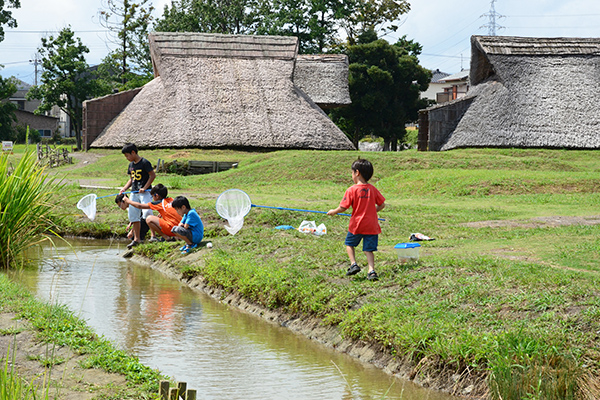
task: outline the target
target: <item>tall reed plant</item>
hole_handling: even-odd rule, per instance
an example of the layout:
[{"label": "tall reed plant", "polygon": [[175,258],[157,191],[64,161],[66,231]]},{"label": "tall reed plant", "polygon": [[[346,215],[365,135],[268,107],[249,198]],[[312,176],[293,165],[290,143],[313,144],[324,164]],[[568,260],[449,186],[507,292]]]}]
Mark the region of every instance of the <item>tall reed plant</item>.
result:
[{"label": "tall reed plant", "polygon": [[[49,398],[47,389],[34,381],[28,382],[17,375],[14,364],[14,355],[12,358],[10,348],[9,348],[3,365],[0,369],[0,400],[13,400],[17,399],[24,400],[32,400],[41,399],[46,400]],[[12,359],[12,363],[8,361]]]},{"label": "tall reed plant", "polygon": [[51,213],[55,207],[53,196],[60,190],[60,183],[54,178],[48,176],[43,168],[37,162],[35,153],[28,150],[13,169],[8,154],[0,155],[0,267],[8,268],[23,251],[54,234],[56,226]]}]

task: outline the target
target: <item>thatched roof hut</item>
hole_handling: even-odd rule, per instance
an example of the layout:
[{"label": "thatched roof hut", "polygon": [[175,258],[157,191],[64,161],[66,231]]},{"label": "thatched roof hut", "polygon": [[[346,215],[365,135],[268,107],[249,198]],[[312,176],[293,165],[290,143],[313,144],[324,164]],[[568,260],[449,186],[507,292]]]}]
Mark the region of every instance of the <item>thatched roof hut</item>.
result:
[{"label": "thatched roof hut", "polygon": [[473,36],[471,40],[472,48],[470,75],[471,87],[466,97],[428,109],[429,125],[429,150],[444,150],[461,147],[536,147],[559,148],[600,148],[600,115],[599,111],[600,88],[600,39],[582,38],[536,38],[485,36]]},{"label": "thatched roof hut", "polygon": [[[254,36],[188,33],[152,33],[149,38],[155,79],[144,86],[91,144],[91,147],[121,147],[124,143],[133,142],[139,147],[198,147],[259,148],[354,149],[353,145],[308,95],[296,85],[293,79],[296,65],[304,63],[297,59],[298,40],[294,37]],[[345,80],[347,94],[347,59],[338,59],[322,71],[332,70],[329,80]],[[344,103],[343,87],[316,99],[322,103]],[[327,64],[327,59],[316,65]],[[94,104],[85,104],[91,110]],[[92,127],[89,114],[86,119]],[[105,102],[111,99],[98,99]]]}]

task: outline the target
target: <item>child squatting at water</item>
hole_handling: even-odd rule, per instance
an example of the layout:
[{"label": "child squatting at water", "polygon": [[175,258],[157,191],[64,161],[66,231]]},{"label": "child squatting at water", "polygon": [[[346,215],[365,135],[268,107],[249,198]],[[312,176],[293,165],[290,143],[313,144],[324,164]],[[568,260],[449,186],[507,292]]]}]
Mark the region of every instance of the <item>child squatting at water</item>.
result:
[{"label": "child squatting at water", "polygon": [[145,204],[133,201],[122,194],[118,195],[116,201],[118,205],[120,200],[129,206],[141,209],[151,209],[159,212],[160,217],[152,215],[147,217],[146,221],[149,227],[155,234],[155,238],[151,238],[148,242],[158,241],[158,242],[175,240],[175,235],[171,231],[173,227],[178,225],[181,220],[181,216],[172,206],[173,199],[168,197],[168,188],[161,184],[158,184],[151,189],[150,193],[152,197],[152,201]]},{"label": "child squatting at water", "polygon": [[186,244],[180,249],[183,255],[189,253],[192,249],[196,248],[203,238],[204,228],[202,221],[196,210],[191,208],[190,204],[187,198],[183,196],[178,196],[172,201],[172,206],[182,218],[179,224],[172,228],[172,233],[177,237],[185,241]]}]

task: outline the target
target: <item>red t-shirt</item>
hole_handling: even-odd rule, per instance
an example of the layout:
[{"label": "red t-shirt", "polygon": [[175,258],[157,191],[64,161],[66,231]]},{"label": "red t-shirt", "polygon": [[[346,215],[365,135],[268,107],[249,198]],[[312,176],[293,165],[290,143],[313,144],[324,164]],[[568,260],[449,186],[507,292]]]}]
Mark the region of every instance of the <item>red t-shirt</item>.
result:
[{"label": "red t-shirt", "polygon": [[181,216],[177,212],[172,206],[173,198],[164,198],[161,202],[156,204],[152,203],[147,203],[150,209],[158,211],[163,219],[170,225],[174,226],[178,225],[181,220]]},{"label": "red t-shirt", "polygon": [[372,235],[381,233],[381,229],[378,220],[376,206],[383,204],[386,200],[379,191],[372,185],[368,184],[356,184],[348,188],[345,193],[343,200],[341,201],[340,206],[346,209],[352,208],[352,214],[349,225],[349,232],[353,234],[359,234]]}]

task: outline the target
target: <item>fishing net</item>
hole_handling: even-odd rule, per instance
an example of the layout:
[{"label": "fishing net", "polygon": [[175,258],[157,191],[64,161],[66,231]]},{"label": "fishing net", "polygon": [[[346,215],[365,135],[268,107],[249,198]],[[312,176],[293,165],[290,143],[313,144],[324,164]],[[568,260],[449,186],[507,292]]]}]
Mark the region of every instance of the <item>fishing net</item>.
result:
[{"label": "fishing net", "polygon": [[96,213],[96,201],[97,197],[96,194],[89,194],[80,199],[77,204],[77,208],[83,211],[88,218],[92,221],[95,219]]},{"label": "fishing net", "polygon": [[243,227],[244,218],[249,212],[252,206],[249,196],[241,190],[237,189],[231,189],[224,192],[217,198],[216,205],[216,210],[219,215],[220,216],[228,221],[229,225],[224,225],[225,229],[231,234],[234,235]]}]

